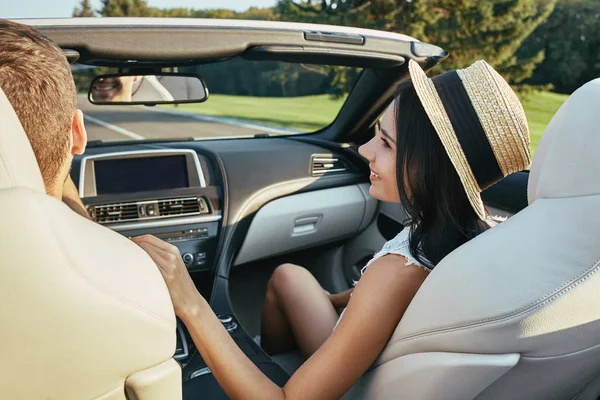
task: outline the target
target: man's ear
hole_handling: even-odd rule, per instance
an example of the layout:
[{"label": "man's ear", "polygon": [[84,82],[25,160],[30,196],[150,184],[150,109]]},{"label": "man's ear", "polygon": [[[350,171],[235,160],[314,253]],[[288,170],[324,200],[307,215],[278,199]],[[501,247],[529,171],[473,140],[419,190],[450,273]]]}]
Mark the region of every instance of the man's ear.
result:
[{"label": "man's ear", "polygon": [[80,155],[84,153],[86,148],[87,142],[87,133],[85,128],[84,121],[83,112],[77,108],[73,116],[72,127],[71,134],[72,132],[72,142],[71,155]]}]

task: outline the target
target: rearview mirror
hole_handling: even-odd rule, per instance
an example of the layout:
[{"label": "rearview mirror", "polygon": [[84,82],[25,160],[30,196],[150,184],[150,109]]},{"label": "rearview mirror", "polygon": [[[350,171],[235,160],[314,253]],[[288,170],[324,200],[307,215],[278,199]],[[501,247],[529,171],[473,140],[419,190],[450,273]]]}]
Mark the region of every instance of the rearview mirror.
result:
[{"label": "rearview mirror", "polygon": [[89,101],[93,104],[129,105],[142,104],[148,105],[161,104],[193,103],[206,101],[208,97],[208,90],[200,76],[191,74],[167,73],[152,75],[128,74],[117,74],[99,75],[92,80],[88,94]]}]

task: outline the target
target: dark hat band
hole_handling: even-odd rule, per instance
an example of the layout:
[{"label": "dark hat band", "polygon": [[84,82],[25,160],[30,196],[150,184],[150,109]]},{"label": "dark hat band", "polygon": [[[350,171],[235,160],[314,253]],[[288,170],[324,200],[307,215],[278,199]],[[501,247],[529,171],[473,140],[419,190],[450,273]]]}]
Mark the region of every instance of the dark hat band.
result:
[{"label": "dark hat band", "polygon": [[432,81],[439,96],[452,125],[455,134],[476,180],[481,190],[485,189],[497,182],[504,176],[480,121],[460,78],[456,71],[450,71],[433,78]]}]

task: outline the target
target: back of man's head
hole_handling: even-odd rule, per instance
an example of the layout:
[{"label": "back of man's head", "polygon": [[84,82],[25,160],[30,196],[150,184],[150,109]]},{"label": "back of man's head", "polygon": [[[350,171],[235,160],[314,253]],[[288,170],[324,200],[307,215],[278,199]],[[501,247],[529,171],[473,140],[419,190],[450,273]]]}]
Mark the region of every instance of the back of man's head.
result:
[{"label": "back of man's head", "polygon": [[59,47],[46,37],[29,26],[5,20],[0,20],[0,86],[13,106],[29,139],[39,166],[47,190],[54,185],[68,157],[71,129],[77,98],[75,86],[68,62]]}]

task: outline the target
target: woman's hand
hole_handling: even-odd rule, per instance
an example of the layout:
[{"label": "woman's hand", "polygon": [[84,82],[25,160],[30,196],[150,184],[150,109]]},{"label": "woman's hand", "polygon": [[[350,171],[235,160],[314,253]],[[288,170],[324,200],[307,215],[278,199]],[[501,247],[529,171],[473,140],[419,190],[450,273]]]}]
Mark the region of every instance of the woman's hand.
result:
[{"label": "woman's hand", "polygon": [[170,294],[176,315],[183,319],[185,316],[193,314],[205,301],[196,288],[184,264],[178,248],[151,235],[145,235],[132,238],[132,241],[142,248],[152,259],[156,264],[166,283]]}]

